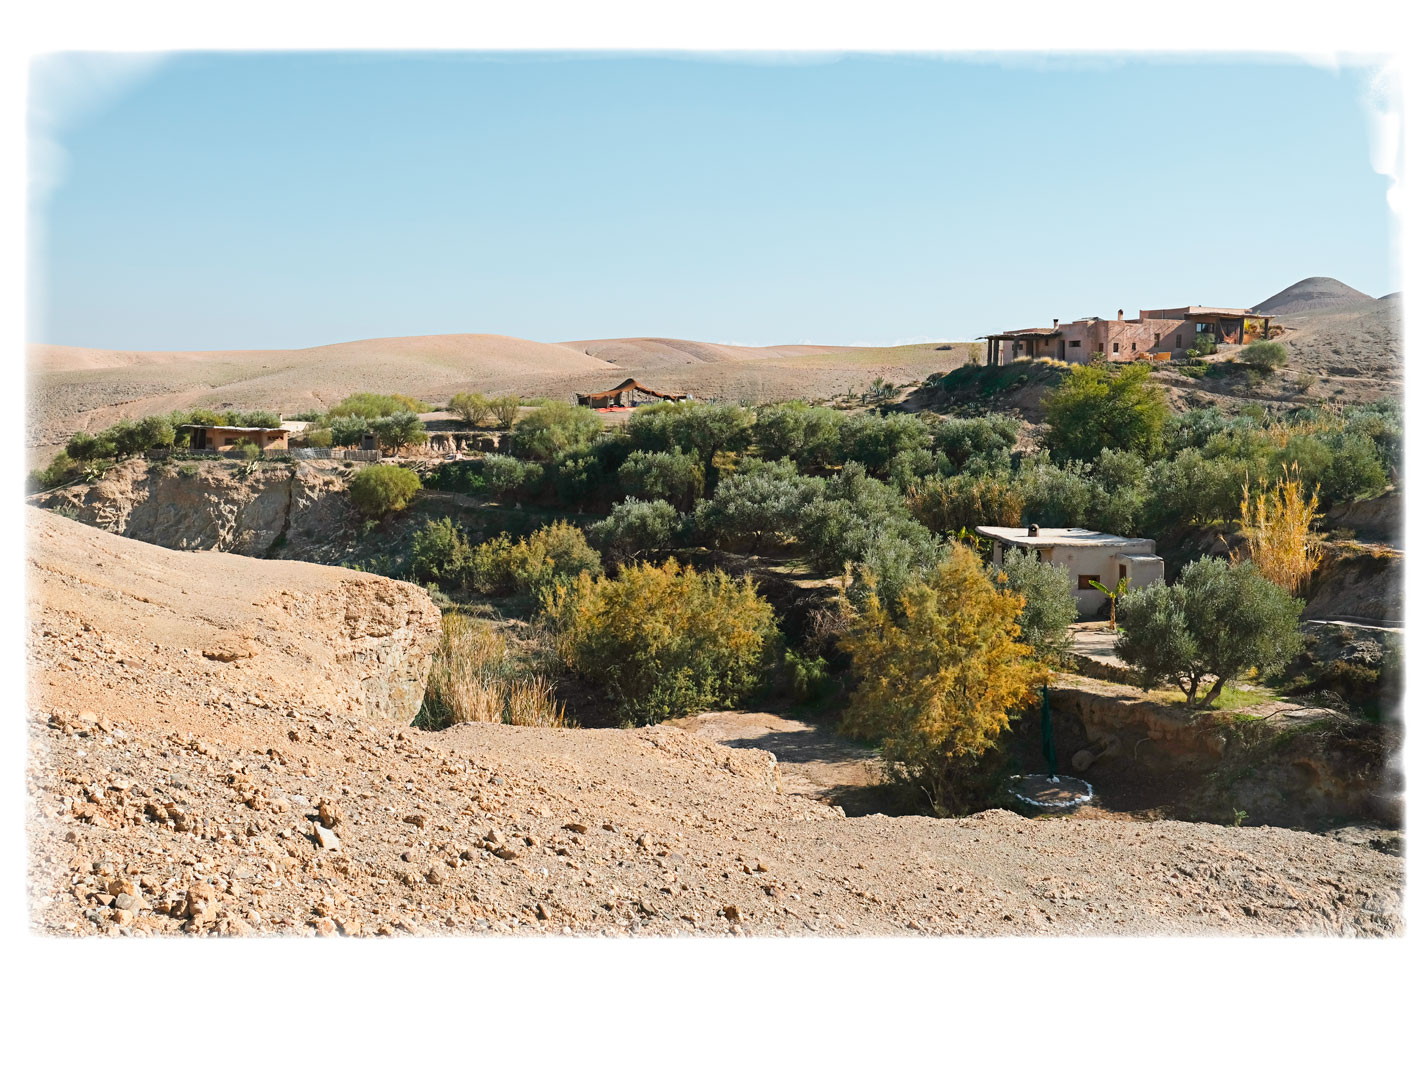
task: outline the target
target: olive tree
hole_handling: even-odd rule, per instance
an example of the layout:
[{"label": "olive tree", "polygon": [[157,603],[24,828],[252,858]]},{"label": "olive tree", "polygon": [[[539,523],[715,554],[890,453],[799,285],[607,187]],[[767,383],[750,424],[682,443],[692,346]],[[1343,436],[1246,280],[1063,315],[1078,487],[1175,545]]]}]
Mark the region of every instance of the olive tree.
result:
[{"label": "olive tree", "polygon": [[1033,552],[1014,547],[1006,551],[996,582],[999,589],[1014,592],[1025,601],[1017,620],[1021,630],[1020,640],[1031,647],[1039,657],[1049,661],[1059,659],[1067,649],[1069,629],[1078,614],[1072,591],[1069,572],[1065,565],[1042,560]]},{"label": "olive tree", "polygon": [[674,545],[683,521],[672,505],[663,500],[644,500],[630,497],[614,507],[610,515],[594,524],[587,531],[593,545],[604,551],[611,561],[621,564],[628,564],[653,552],[669,550]]},{"label": "olive tree", "polygon": [[642,450],[631,451],[617,472],[618,482],[627,495],[645,500],[660,499],[667,501],[681,511],[690,511],[703,492],[705,483],[704,470],[698,458],[675,447],[668,451],[661,452]]},{"label": "olive tree", "polygon": [[1192,705],[1206,677],[1215,681],[1198,704],[1205,707],[1217,698],[1227,683],[1253,667],[1263,676],[1282,669],[1303,646],[1298,624],[1304,603],[1264,577],[1253,562],[1232,564],[1208,556],[1186,566],[1173,586],[1158,582],[1120,598],[1118,613],[1121,632],[1115,652],[1138,671],[1145,684],[1174,683]]},{"label": "olive tree", "polygon": [[793,533],[806,506],[823,488],[823,480],[801,476],[789,460],[771,462],[758,461],[722,479],[713,497],[700,503],[695,510],[696,527],[713,542],[724,545],[748,544],[748,553],[756,554],[766,539]]}]

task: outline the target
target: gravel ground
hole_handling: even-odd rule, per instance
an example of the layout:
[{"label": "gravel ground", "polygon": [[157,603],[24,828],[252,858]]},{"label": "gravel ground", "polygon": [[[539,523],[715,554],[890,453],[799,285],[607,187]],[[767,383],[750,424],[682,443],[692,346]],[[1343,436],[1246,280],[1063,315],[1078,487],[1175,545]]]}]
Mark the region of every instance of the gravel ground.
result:
[{"label": "gravel ground", "polygon": [[[267,934],[923,935],[1280,934],[1387,935],[1401,932],[1403,860],[1364,846],[1282,829],[1064,818],[1030,820],[1002,810],[956,820],[872,815],[846,819],[838,808],[782,790],[776,758],[761,750],[724,747],[687,730],[543,730],[477,724],[423,733],[384,715],[398,704],[349,664],[362,655],[419,654],[417,610],[383,625],[363,611],[394,600],[391,581],[328,567],[159,549],[33,511],[29,608],[29,889],[34,928],[59,935]],[[346,616],[322,595],[344,595]]]}]

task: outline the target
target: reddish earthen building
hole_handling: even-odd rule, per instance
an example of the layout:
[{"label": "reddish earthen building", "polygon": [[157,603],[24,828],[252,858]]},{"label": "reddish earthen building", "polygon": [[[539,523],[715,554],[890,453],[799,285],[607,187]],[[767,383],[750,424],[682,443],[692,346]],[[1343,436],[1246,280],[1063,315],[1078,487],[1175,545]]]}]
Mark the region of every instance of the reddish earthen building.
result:
[{"label": "reddish earthen building", "polygon": [[1270,318],[1245,309],[1192,306],[1140,311],[1138,318],[1126,320],[1122,308],[1114,320],[1090,317],[1063,324],[1055,319],[1051,328],[1029,328],[986,336],[988,366],[1021,359],[1052,358],[1069,362],[1083,362],[1098,353],[1111,360],[1126,361],[1139,358],[1165,359],[1182,357],[1203,333],[1211,334],[1216,345],[1239,345],[1267,337]]}]

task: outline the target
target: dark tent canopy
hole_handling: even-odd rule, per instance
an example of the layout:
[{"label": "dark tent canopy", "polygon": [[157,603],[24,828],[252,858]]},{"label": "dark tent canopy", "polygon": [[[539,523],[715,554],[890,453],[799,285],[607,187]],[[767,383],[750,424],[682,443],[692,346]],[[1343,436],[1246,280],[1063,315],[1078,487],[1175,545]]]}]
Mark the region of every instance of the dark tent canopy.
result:
[{"label": "dark tent canopy", "polygon": [[644,386],[632,378],[628,378],[614,388],[600,392],[577,395],[579,405],[593,407],[622,406],[624,394],[639,393],[662,400],[677,401],[686,399],[685,393],[663,392]]}]

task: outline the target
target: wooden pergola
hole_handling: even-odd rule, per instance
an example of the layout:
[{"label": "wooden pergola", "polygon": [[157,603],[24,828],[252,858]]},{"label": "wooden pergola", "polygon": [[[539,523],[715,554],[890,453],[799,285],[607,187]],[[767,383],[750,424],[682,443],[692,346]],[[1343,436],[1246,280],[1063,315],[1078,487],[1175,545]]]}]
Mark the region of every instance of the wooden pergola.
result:
[{"label": "wooden pergola", "polygon": [[1057,328],[1031,328],[989,335],[983,338],[987,341],[987,353],[986,362],[988,366],[1002,365],[1002,342],[1009,342],[1014,346],[1005,361],[1012,361],[1019,357],[1018,350],[1022,353],[1020,357],[1031,358],[1049,357],[1054,347],[1052,342],[1060,339],[1062,335]]}]

